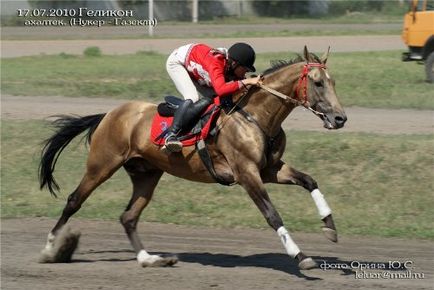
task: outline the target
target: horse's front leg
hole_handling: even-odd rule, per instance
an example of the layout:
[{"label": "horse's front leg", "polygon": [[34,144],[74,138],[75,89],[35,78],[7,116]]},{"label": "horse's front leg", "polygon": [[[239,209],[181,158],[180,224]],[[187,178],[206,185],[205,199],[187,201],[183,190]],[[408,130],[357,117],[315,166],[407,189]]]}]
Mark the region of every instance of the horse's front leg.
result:
[{"label": "horse's front leg", "polygon": [[292,239],[286,228],[284,227],[282,219],[272,203],[261,179],[259,172],[246,170],[236,178],[238,183],[246,190],[269,224],[278,234],[289,256],[297,260],[299,268],[305,270],[315,268],[317,267],[316,262],[311,258],[304,255],[297,245]]},{"label": "horse's front leg", "polygon": [[301,186],[310,192],[316,206],[319,214],[324,224],[322,228],[324,235],[330,240],[334,242],[338,241],[336,228],[332,216],[332,212],[323,195],[318,188],[317,182],[310,176],[294,169],[289,166],[282,161],[280,161],[272,167],[264,169],[261,173],[263,182],[266,183],[289,184],[293,184]]}]

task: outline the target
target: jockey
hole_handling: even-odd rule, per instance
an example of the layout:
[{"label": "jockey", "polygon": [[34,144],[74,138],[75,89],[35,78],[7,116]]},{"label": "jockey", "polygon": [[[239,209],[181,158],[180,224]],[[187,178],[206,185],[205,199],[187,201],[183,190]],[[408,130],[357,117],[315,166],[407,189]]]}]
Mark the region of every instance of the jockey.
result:
[{"label": "jockey", "polygon": [[177,135],[189,124],[191,124],[212,101],[214,97],[219,96],[220,97],[233,94],[247,85],[257,85],[260,81],[260,76],[251,78],[245,78],[246,72],[256,72],[254,65],[255,59],[255,52],[251,46],[245,43],[236,43],[228,49],[222,48],[215,49],[203,44],[190,44],[182,46],[174,50],[167,59],[166,68],[177,89],[185,100],[180,106],[175,113],[173,123],[165,137],[165,144],[164,148],[171,152],[178,152],[182,150],[182,144],[178,139]]}]

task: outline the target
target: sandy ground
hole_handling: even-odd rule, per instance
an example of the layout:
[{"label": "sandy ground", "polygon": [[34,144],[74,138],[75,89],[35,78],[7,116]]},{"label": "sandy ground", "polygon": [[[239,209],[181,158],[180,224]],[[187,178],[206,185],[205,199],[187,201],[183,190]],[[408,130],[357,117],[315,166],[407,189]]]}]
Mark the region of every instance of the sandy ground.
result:
[{"label": "sandy ground", "polygon": [[[86,115],[98,113],[104,113],[129,100],[119,100],[95,98],[40,97],[25,97],[5,95],[1,97],[1,113],[2,119],[43,119],[58,114],[73,114]],[[344,128],[336,132],[342,133],[349,132],[360,132],[386,134],[430,134],[434,133],[434,111],[428,110],[423,111],[413,110],[398,110],[372,109],[356,107],[345,108],[348,120]],[[293,113],[291,113],[283,125],[285,129],[296,130],[321,131],[326,132],[322,125],[322,121],[318,119],[315,115],[301,108],[297,108]]]},{"label": "sandy ground", "polygon": [[[293,261],[288,258],[276,234],[271,230],[227,230],[200,228],[151,223],[140,223],[141,235],[149,252],[163,254],[176,254],[180,262],[171,268],[142,268],[138,266],[133,252],[120,224],[112,222],[75,220],[71,223],[74,228],[81,230],[82,236],[79,248],[70,264],[37,264],[38,253],[45,242],[46,234],[56,221],[43,218],[2,220],[2,260],[1,275],[2,289],[31,289],[35,290],[66,289],[234,289],[393,289],[433,289],[434,254],[432,242],[391,239],[341,237],[339,244],[329,242],[319,234],[305,234],[297,233],[292,236],[304,251],[315,258],[320,265],[343,265],[350,269],[317,269],[306,271],[299,271]],[[375,264],[381,269],[362,270],[357,267]],[[403,263],[407,262],[408,270],[396,270],[393,266],[398,267],[398,262]],[[404,275],[400,278],[392,278],[391,275]]]}]

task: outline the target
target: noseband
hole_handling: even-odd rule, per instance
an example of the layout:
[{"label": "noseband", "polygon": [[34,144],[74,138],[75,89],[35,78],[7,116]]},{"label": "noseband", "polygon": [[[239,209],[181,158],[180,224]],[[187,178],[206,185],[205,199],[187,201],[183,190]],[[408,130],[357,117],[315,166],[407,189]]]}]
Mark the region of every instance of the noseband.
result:
[{"label": "noseband", "polygon": [[[326,69],[326,65],[319,63],[311,63],[307,62],[303,67],[301,75],[299,79],[296,87],[294,93],[295,98],[284,94],[266,86],[262,84],[259,84],[260,87],[265,90],[272,94],[285,100],[289,100],[297,105],[301,105],[312,112],[317,115],[324,115],[324,114],[313,109],[310,105],[308,100],[307,91],[307,81],[309,72],[312,67],[316,67]],[[299,95],[300,89],[302,92],[301,98],[304,101],[300,101]]]}]

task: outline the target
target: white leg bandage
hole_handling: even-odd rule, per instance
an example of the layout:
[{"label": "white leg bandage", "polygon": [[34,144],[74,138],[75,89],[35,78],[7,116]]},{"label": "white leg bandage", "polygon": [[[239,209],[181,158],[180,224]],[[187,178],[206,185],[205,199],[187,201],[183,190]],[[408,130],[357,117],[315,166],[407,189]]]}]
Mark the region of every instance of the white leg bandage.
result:
[{"label": "white leg bandage", "polygon": [[294,259],[296,255],[301,252],[297,245],[295,243],[290,236],[288,232],[285,227],[281,226],[277,231],[278,234],[289,256],[293,257]]},{"label": "white leg bandage", "polygon": [[147,264],[152,264],[157,261],[162,259],[161,258],[161,257],[157,255],[151,255],[145,250],[141,250],[137,256],[137,260],[139,264],[143,265],[144,263]]},{"label": "white leg bandage", "polygon": [[315,203],[318,210],[318,212],[321,218],[322,219],[326,217],[332,213],[330,208],[327,203],[323,195],[319,190],[320,189],[316,189],[311,192],[311,195]]}]

